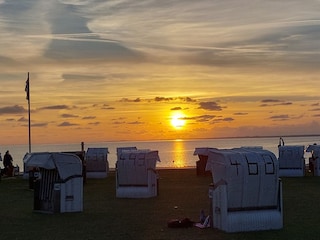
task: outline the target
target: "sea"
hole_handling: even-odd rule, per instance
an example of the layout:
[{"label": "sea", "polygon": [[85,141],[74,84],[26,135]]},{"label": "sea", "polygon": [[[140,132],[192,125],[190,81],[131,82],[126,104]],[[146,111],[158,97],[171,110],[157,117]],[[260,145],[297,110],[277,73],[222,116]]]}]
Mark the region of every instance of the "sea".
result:
[{"label": "sea", "polygon": [[[89,148],[109,148],[108,160],[110,169],[114,169],[117,158],[116,149],[119,147],[136,147],[140,149],[158,150],[161,162],[157,163],[157,168],[191,168],[196,167],[196,162],[199,156],[193,155],[195,148],[200,147],[222,148],[226,149],[240,147],[261,147],[274,153],[278,158],[278,146],[280,137],[249,137],[247,138],[231,138],[209,139],[192,139],[184,140],[180,139],[174,140],[161,140],[139,141],[112,141],[89,143],[84,142],[84,148],[85,152]],[[81,142],[77,143],[63,144],[35,144],[31,145],[31,152],[58,152],[81,151]],[[23,169],[23,159],[29,148],[29,144],[24,145],[0,145],[0,152],[3,158],[3,156],[8,149],[13,158],[13,162],[14,166],[19,166],[21,172]],[[285,145],[302,145],[306,148],[307,146],[315,143],[320,144],[320,135],[318,136],[294,136],[282,137]],[[309,153],[305,152],[306,163],[308,163]],[[0,167],[3,168],[1,163]]]}]

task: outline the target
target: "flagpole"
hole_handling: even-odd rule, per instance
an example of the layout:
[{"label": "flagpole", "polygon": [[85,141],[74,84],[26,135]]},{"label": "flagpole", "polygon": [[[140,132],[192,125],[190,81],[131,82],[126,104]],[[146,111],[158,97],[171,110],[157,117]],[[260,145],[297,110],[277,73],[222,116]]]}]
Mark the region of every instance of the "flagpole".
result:
[{"label": "flagpole", "polygon": [[30,109],[30,88],[29,77],[29,73],[28,71],[28,75],[26,83],[26,98],[28,101],[28,125],[29,141],[29,153],[31,153],[31,126]]}]

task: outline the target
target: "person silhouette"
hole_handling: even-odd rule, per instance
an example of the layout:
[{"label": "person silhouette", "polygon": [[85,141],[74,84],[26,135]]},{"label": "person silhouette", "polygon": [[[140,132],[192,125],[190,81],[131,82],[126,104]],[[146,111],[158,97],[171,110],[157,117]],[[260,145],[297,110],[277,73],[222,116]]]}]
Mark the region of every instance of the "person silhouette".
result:
[{"label": "person silhouette", "polygon": [[9,152],[9,150],[7,150],[4,156],[3,160],[4,170],[4,174],[11,177],[12,175],[13,177],[13,168],[14,170],[13,163],[12,164],[13,160],[13,159]]}]

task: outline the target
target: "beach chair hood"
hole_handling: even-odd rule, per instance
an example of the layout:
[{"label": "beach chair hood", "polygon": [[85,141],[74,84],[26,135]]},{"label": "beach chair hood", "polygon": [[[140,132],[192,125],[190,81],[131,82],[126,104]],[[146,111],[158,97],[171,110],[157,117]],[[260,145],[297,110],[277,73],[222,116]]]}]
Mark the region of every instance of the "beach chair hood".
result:
[{"label": "beach chair hood", "polygon": [[82,173],[82,165],[81,161],[79,157],[73,154],[61,153],[51,153],[48,152],[44,153],[34,153],[28,154],[24,160],[24,164],[25,163],[27,167],[32,167],[48,169],[48,170],[57,169],[58,172],[61,179],[64,180],[72,176],[79,175],[83,174]]}]

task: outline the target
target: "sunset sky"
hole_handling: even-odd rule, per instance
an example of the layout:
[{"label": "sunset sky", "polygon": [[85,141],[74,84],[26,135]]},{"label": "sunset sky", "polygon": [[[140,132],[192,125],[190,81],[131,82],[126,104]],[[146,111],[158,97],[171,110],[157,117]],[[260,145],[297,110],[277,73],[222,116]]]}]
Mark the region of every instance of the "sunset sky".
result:
[{"label": "sunset sky", "polygon": [[28,144],[28,103],[24,89],[28,72],[30,72],[30,91],[32,143],[69,143],[82,141],[89,142],[121,140],[145,140],[230,137],[245,136],[278,136],[302,134],[320,134],[320,92],[319,88],[320,68],[320,0],[299,1],[293,0],[269,1],[247,0],[157,0],[112,0],[0,0],[0,123],[0,144]]}]

